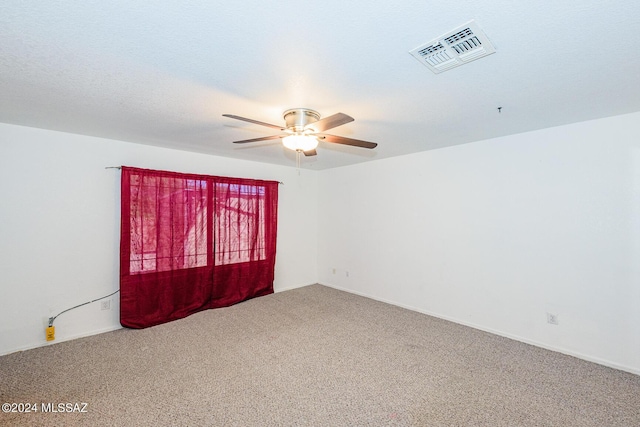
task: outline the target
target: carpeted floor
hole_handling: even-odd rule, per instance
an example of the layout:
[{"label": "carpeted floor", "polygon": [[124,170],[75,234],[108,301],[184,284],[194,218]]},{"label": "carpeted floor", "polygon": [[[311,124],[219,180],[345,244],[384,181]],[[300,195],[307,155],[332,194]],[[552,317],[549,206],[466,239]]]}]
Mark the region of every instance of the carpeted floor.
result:
[{"label": "carpeted floor", "polygon": [[[0,357],[0,402],[36,403],[38,413],[0,413],[0,425],[179,426],[640,426],[640,377],[323,286],[315,285],[251,300],[229,308],[205,311],[179,321],[142,330],[121,330]],[[42,413],[42,403],[87,403],[86,413]]]}]

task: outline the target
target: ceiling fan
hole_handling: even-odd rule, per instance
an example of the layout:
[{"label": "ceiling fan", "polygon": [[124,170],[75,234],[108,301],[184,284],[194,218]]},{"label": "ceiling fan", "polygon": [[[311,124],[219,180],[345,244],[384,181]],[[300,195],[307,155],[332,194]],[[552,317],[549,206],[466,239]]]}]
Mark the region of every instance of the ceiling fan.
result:
[{"label": "ceiling fan", "polygon": [[370,149],[376,148],[376,143],[323,133],[328,130],[353,121],[353,118],[343,113],[339,113],[320,119],[320,114],[313,110],[305,108],[288,109],[282,114],[286,123],[284,127],[230,114],[223,114],[223,116],[256,124],[276,129],[284,133],[276,135],[237,141],[233,143],[247,143],[278,139],[282,138],[282,142],[285,147],[308,156],[313,156],[317,155],[316,148],[319,141],[341,144]]}]

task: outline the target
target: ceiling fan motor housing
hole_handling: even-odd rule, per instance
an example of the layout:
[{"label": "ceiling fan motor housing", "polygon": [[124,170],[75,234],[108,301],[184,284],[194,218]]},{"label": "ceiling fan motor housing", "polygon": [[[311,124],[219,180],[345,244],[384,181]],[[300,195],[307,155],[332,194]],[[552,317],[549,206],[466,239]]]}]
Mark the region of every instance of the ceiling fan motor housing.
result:
[{"label": "ceiling fan motor housing", "polygon": [[291,131],[298,133],[304,132],[306,126],[315,122],[320,119],[320,114],[316,111],[304,108],[296,108],[287,110],[283,113],[283,117],[286,123],[286,128]]}]

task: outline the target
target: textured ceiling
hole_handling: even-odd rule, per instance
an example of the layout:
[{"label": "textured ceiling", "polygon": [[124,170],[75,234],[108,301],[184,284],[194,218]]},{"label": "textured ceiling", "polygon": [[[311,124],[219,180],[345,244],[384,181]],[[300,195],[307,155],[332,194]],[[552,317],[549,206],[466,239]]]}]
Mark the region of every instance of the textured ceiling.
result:
[{"label": "textured ceiling", "polygon": [[[283,110],[296,107],[311,108],[326,116],[342,111],[357,120],[334,129],[330,133],[380,143],[375,151],[322,143],[316,157],[302,159],[302,168],[324,169],[640,110],[640,55],[634,43],[640,32],[640,2],[633,0],[606,1],[600,0],[516,2],[510,0],[408,1],[326,1],[319,2],[246,0],[241,2],[203,1],[133,2],[129,1],[25,1],[3,0],[0,4],[0,122],[37,127],[295,167],[295,154],[283,148],[277,140],[237,146],[230,141],[274,134],[272,129],[222,117],[224,112],[280,125]],[[436,76],[407,52],[473,19],[497,48],[497,53]]]}]

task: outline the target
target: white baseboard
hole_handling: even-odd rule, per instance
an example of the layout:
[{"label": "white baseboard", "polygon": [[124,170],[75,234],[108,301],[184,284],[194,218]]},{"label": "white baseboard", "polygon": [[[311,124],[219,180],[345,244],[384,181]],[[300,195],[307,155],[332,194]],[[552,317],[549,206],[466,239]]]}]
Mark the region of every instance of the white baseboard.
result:
[{"label": "white baseboard", "polygon": [[[640,370],[604,359],[569,350],[564,348],[550,345],[522,337],[454,318],[425,310],[419,308],[370,295],[365,293],[356,291],[325,283],[317,283],[338,290],[357,295],[403,308],[430,316],[438,318],[511,339],[538,347],[568,355],[615,369],[631,373],[636,375],[640,375]],[[122,329],[122,325],[116,325],[109,327],[69,336],[62,339],[51,342],[40,342],[17,348],[6,351],[0,354],[1,356],[13,353],[51,345],[76,339]],[[315,284],[315,282],[307,284],[277,289],[275,293],[283,292]]]},{"label": "white baseboard", "polygon": [[46,346],[54,345],[58,343],[69,341],[76,339],[113,331],[124,328],[120,325],[115,325],[109,327],[64,337],[64,338],[53,341],[47,342],[47,341],[35,343],[13,349],[3,352],[0,356],[2,356],[13,353],[17,352],[24,351]]},{"label": "white baseboard", "polygon": [[284,292],[287,291],[300,288],[311,285],[318,284],[317,282],[314,282],[310,283],[299,285],[281,288],[274,289],[274,293]]},{"label": "white baseboard", "polygon": [[[11,349],[0,351],[0,356],[22,351],[28,350],[51,345],[76,339],[121,329],[123,328],[120,324],[109,327],[90,331],[68,336],[61,339],[56,338],[56,340],[50,342],[42,341]],[[317,282],[307,284],[283,288],[274,289],[274,292],[278,293],[314,284]]]},{"label": "white baseboard", "polygon": [[319,283],[319,284],[338,290],[368,298],[424,314],[430,316],[438,318],[500,336],[549,350],[578,358],[587,361],[637,375],[640,375],[640,369],[635,368],[623,365],[607,360],[573,351],[560,347],[550,345],[497,330],[461,320],[396,302],[364,293],[325,283]]}]

